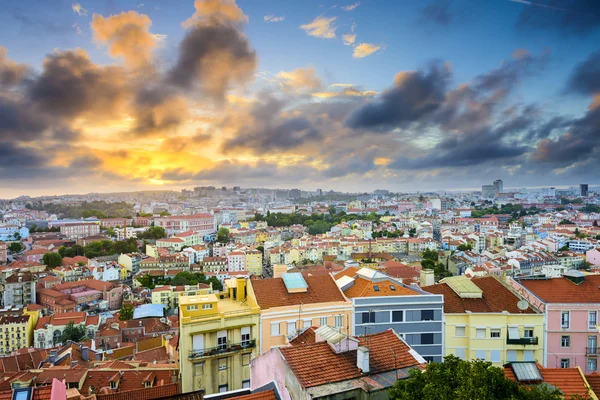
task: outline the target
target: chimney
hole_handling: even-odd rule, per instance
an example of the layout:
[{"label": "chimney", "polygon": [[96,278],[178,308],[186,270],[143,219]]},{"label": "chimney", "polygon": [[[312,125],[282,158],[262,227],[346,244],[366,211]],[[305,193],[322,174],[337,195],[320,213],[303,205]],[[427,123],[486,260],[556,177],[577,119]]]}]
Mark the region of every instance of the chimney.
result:
[{"label": "chimney", "polygon": [[420,286],[423,287],[429,286],[435,284],[434,271],[432,271],[434,270],[422,268],[420,272]]},{"label": "chimney", "polygon": [[365,374],[370,372],[369,367],[369,349],[363,346],[359,346],[357,350],[357,367]]},{"label": "chimney", "polygon": [[241,302],[245,300],[246,296],[246,279],[243,277],[237,277],[236,280],[236,300]]}]

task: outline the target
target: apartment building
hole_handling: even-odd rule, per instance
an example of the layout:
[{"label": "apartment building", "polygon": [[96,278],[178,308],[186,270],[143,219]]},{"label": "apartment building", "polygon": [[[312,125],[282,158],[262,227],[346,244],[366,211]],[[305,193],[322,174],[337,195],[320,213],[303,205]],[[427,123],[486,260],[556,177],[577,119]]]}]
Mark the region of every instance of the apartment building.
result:
[{"label": "apartment building", "polygon": [[516,361],[535,361],[542,362],[544,353],[544,314],[528,302],[522,299],[495,277],[489,276],[470,279],[465,276],[453,276],[442,280],[437,284],[424,287],[427,292],[442,295],[444,299],[445,337],[445,355],[454,355],[465,360],[478,359],[486,360],[497,366]]},{"label": "apartment building", "polygon": [[30,272],[18,272],[9,276],[4,279],[4,289],[2,292],[3,307],[23,306],[36,303],[36,287],[35,276]]},{"label": "apartment building", "polygon": [[546,315],[544,330],[546,345],[543,361],[543,365],[550,368],[559,368],[580,367],[587,374],[598,370],[598,358],[600,354],[600,348],[598,344],[598,318],[600,311],[600,275],[585,275],[578,271],[567,271],[563,277],[543,279],[523,279],[519,281],[511,280],[511,285],[523,296],[542,310]]},{"label": "apartment building", "polygon": [[247,272],[254,275],[261,276],[263,271],[263,259],[261,251],[252,249],[245,250],[245,268]]},{"label": "apartment building", "polygon": [[62,334],[66,326],[71,322],[75,325],[85,327],[88,338],[93,339],[98,330],[100,322],[98,315],[94,316],[88,315],[84,312],[65,312],[39,318],[35,326],[34,335],[33,334],[35,348],[42,349],[51,348],[62,344]]},{"label": "apartment building", "polygon": [[196,285],[175,286],[167,285],[156,286],[152,291],[151,300],[152,298],[152,304],[163,304],[168,309],[178,309],[180,296],[192,296],[203,295],[212,293],[212,284],[209,285],[200,283]]},{"label": "apartment building", "polygon": [[228,270],[229,272],[233,272],[246,271],[245,259],[245,253],[241,251],[232,251],[227,254],[227,258]]},{"label": "apartment building", "polygon": [[218,296],[214,294],[191,296],[181,296],[179,300],[179,313],[180,323],[179,330],[180,371],[182,379],[182,392],[199,390],[204,390],[207,395],[245,388],[250,388],[250,360],[257,356],[257,346],[260,340],[259,330],[260,310],[253,298],[246,297],[249,281],[243,278],[226,280],[226,291]]},{"label": "apartment building", "polygon": [[319,276],[304,276],[300,273],[286,273],[280,278],[252,280],[248,286],[248,298],[256,302],[261,309],[260,320],[260,355],[273,348],[288,344],[290,338],[295,336],[301,331],[312,326],[319,326],[329,325],[347,332],[351,329],[352,317],[352,303],[346,299],[331,275]]},{"label": "apartment building", "polygon": [[31,344],[28,340],[27,329],[31,315],[21,315],[17,316],[9,315],[4,316],[0,316],[0,354],[7,355],[14,351],[30,346]]},{"label": "apartment building", "polygon": [[203,235],[207,235],[215,232],[216,229],[213,215],[209,214],[196,214],[192,215],[172,216],[155,218],[154,221],[156,226],[163,227],[168,234],[171,235],[188,231],[192,231]]},{"label": "apartment building", "polygon": [[144,259],[149,257],[145,255],[140,253],[130,253],[128,254],[120,254],[117,261],[120,265],[124,266],[127,270],[129,275],[133,275],[140,271],[140,262]]},{"label": "apartment building", "polygon": [[227,258],[223,257],[205,257],[203,260],[203,271],[206,272],[219,274],[217,273],[224,273],[228,271],[227,262]]},{"label": "apartment building", "polygon": [[427,361],[441,362],[443,355],[443,340],[444,334],[443,315],[443,295],[427,293],[416,285],[408,286],[401,283],[380,272],[367,268],[359,268],[350,267],[334,275],[337,285],[352,302],[354,315],[351,332],[352,336],[379,333],[392,328]]},{"label": "apartment building", "polygon": [[72,240],[76,240],[90,236],[94,236],[100,234],[100,225],[96,222],[78,222],[74,223],[67,223],[60,226],[60,233],[65,236]]}]

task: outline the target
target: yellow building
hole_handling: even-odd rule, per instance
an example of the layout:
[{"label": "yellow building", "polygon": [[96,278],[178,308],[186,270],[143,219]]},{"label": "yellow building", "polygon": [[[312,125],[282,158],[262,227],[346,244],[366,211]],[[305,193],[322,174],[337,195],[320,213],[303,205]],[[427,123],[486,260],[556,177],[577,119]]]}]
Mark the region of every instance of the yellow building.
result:
[{"label": "yellow building", "polygon": [[263,271],[262,270],[262,262],[263,258],[262,256],[262,252],[258,250],[245,250],[245,267],[248,272],[255,275],[261,276]]},{"label": "yellow building", "polygon": [[180,369],[183,393],[203,389],[206,395],[250,387],[250,360],[257,355],[257,348],[259,341],[259,331],[260,310],[253,298],[246,298],[247,280],[243,278],[225,280],[226,291],[217,295],[212,294],[193,296],[181,296],[179,300],[179,312],[180,320],[179,333]]},{"label": "yellow building", "polygon": [[272,348],[288,344],[289,339],[311,326],[322,326],[327,325],[336,327],[346,331],[351,329],[352,303],[346,299],[331,275],[303,277],[302,273],[286,273],[280,278],[252,280],[248,286],[248,298],[257,303],[261,310],[260,319],[260,354],[267,352]]},{"label": "yellow building", "polygon": [[163,285],[155,287],[152,291],[152,304],[164,304],[167,309],[176,309],[179,305],[179,299],[181,295],[190,296],[203,295],[212,293],[212,283],[209,285],[203,284],[179,286]]},{"label": "yellow building", "polygon": [[483,359],[499,366],[512,361],[537,361],[543,364],[544,334],[544,315],[514,293],[497,278],[489,276],[470,279],[464,276],[456,276],[443,279],[439,284],[422,287],[429,293],[444,294],[445,337],[445,355],[455,355],[463,359]]},{"label": "yellow building", "polygon": [[[5,312],[0,317],[0,355],[7,355],[14,351],[31,346],[32,332],[32,322],[33,318],[31,315],[21,314],[22,309],[17,309],[13,311],[15,313]],[[27,331],[29,327],[31,331]]]}]

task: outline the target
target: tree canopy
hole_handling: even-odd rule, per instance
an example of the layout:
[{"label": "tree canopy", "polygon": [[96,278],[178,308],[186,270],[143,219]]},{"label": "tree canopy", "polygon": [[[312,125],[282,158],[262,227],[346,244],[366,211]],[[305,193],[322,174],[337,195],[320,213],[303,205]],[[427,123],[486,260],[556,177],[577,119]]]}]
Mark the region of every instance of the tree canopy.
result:
[{"label": "tree canopy", "polygon": [[482,360],[466,361],[454,356],[449,356],[441,363],[429,363],[424,372],[416,369],[409,371],[409,377],[398,381],[389,389],[389,399],[394,400],[469,400],[473,399],[484,400],[506,399],[541,400],[556,400],[563,399],[562,393],[557,389],[545,384],[527,386],[519,384],[505,377],[503,370],[497,367],[493,367],[491,363]]},{"label": "tree canopy", "polygon": [[14,253],[18,253],[23,250],[23,246],[21,242],[13,242],[8,246],[8,250]]},{"label": "tree canopy", "polygon": [[49,252],[48,252],[43,255],[42,259],[42,263],[46,265],[49,268],[54,268],[59,266],[62,265],[62,257],[59,253]]},{"label": "tree canopy", "polygon": [[64,218],[82,218],[95,217],[99,218],[118,217],[131,217],[133,214],[133,205],[125,202],[115,202],[95,201],[89,202],[85,201],[77,205],[52,203],[44,204],[37,202],[33,203],[31,207],[36,210],[43,210],[51,214],[56,214]]},{"label": "tree canopy", "polygon": [[70,321],[65,327],[61,335],[61,342],[64,343],[68,342],[70,340],[73,342],[79,342],[86,338],[87,335],[85,325],[75,325],[73,321]]},{"label": "tree canopy", "polygon": [[159,226],[153,226],[151,227],[145,231],[137,234],[137,238],[140,239],[146,239],[155,240],[159,239],[164,238],[167,236],[166,232],[164,228]]},{"label": "tree canopy", "polygon": [[223,286],[219,279],[215,277],[206,278],[204,274],[197,272],[193,272],[183,271],[172,278],[164,277],[154,277],[148,274],[142,276],[137,279],[143,287],[154,289],[158,285],[173,285],[177,286],[184,285],[195,285],[199,283],[208,284],[212,283],[213,290],[221,291],[223,290]]},{"label": "tree canopy", "polygon": [[229,241],[229,230],[226,228],[222,227],[217,231],[216,240],[217,242],[222,243],[228,243]]},{"label": "tree canopy", "polygon": [[124,320],[129,320],[133,319],[133,315],[134,309],[133,305],[129,304],[123,304],[120,310],[119,315],[119,320],[126,321]]}]

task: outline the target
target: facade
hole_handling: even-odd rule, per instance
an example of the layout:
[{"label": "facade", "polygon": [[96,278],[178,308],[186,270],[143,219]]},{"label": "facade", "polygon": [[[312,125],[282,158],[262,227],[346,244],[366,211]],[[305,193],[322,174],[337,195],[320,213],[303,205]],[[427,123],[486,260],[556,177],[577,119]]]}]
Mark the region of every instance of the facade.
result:
[{"label": "facade", "polygon": [[392,328],[427,361],[441,362],[443,355],[444,326],[443,321],[443,296],[438,294],[430,294],[415,286],[407,286],[379,272],[366,268],[359,269],[351,267],[340,272],[335,275],[337,285],[352,302],[353,308],[352,335],[361,335],[379,333]]},{"label": "facade", "polygon": [[258,280],[251,280],[248,286],[248,298],[256,302],[261,309],[260,322],[260,355],[273,348],[288,344],[290,338],[294,337],[300,331],[312,326],[321,326],[330,325],[347,332],[351,329],[352,317],[352,303],[346,299],[331,275],[305,277],[299,273],[287,273],[281,278],[274,278]]},{"label": "facade", "polygon": [[60,226],[60,233],[65,236],[72,240],[76,240],[90,236],[98,235],[100,232],[100,225],[96,222],[78,222],[76,223],[70,223],[64,224]]},{"label": "facade", "polygon": [[228,253],[227,257],[228,271],[233,272],[246,271],[245,256],[244,252],[240,251],[233,251]]},{"label": "facade", "polygon": [[99,281],[119,281],[122,277],[121,270],[126,268],[120,266],[116,262],[112,261],[105,262],[101,262],[94,259],[89,261],[89,268],[92,274],[93,278]]},{"label": "facade", "polygon": [[445,355],[454,355],[465,360],[480,359],[491,362],[496,366],[515,361],[535,361],[542,362],[544,354],[544,314],[519,297],[495,277],[489,276],[470,279],[465,276],[456,276],[443,279],[439,284],[427,286],[424,290],[444,296],[445,334]]},{"label": "facade", "polygon": [[245,268],[249,273],[254,275],[261,276],[263,271],[262,272],[262,267],[263,261],[262,252],[258,250],[245,250]]},{"label": "facade", "polygon": [[7,355],[14,351],[21,349],[25,347],[29,347],[31,343],[28,339],[27,328],[32,317],[29,315],[22,315],[16,316],[9,315],[0,317],[0,354]]},{"label": "facade", "polygon": [[200,284],[195,285],[177,286],[164,285],[155,287],[152,291],[152,304],[163,304],[168,309],[178,309],[180,296],[193,296],[209,294],[213,291],[210,285]]},{"label": "facade", "polygon": [[7,262],[8,252],[7,246],[5,243],[1,242],[0,243],[0,264],[6,263]]},{"label": "facade", "polygon": [[163,227],[168,235],[189,231],[193,231],[205,235],[211,234],[216,230],[213,215],[209,214],[196,214],[194,215],[159,217],[154,220],[156,226]]},{"label": "facade", "polygon": [[545,312],[546,316],[544,331],[546,339],[546,353],[544,354],[543,365],[549,368],[558,368],[579,367],[587,374],[597,370],[600,351],[598,344],[598,319],[600,311],[600,275],[585,275],[577,271],[570,271],[563,277],[544,279],[524,279],[510,282],[518,292]]},{"label": "facade", "polygon": [[259,340],[259,320],[260,310],[252,297],[246,297],[248,280],[242,278],[226,280],[227,291],[220,295],[181,296],[179,300],[179,316],[180,322],[179,331],[180,371],[182,379],[182,391],[187,392],[204,389],[206,395],[250,387],[250,360],[256,357]]},{"label": "facade", "polygon": [[224,273],[228,271],[227,266],[227,258],[223,257],[205,257],[203,260],[203,268],[204,272],[217,273]]},{"label": "facade", "polygon": [[101,219],[100,222],[101,227],[106,228],[113,228],[129,226],[132,224],[132,219],[126,218],[107,218],[105,219]]},{"label": "facade", "polygon": [[84,312],[66,312],[64,313],[54,314],[50,316],[42,317],[37,321],[33,335],[35,348],[42,349],[51,348],[62,344],[61,337],[65,327],[71,322],[79,326],[85,326],[87,334],[90,339],[94,338],[99,326],[99,316],[92,316],[88,315]]},{"label": "facade", "polygon": [[129,275],[133,275],[140,271],[140,263],[146,256],[140,253],[131,253],[129,254],[120,254],[118,258],[118,263],[126,268],[129,274]]},{"label": "facade", "polygon": [[592,265],[598,267],[600,267],[600,248],[595,248],[588,250],[586,253],[586,261],[587,261]]},{"label": "facade", "polygon": [[36,303],[36,282],[33,274],[29,272],[19,272],[7,277],[4,281],[4,290],[2,291],[3,307],[23,306]]}]

